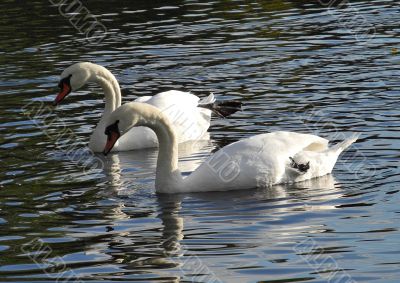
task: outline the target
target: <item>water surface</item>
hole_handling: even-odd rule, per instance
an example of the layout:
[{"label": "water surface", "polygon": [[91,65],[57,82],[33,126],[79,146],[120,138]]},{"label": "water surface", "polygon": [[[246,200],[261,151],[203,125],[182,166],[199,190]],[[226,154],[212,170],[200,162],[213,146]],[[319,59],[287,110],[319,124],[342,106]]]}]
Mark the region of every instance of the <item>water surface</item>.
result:
[{"label": "water surface", "polygon": [[[398,282],[400,277],[399,192],[400,121],[398,93],[399,81],[399,13],[397,1],[352,1],[350,7],[329,7],[307,1],[132,1],[85,1],[85,5],[109,31],[99,44],[91,44],[50,1],[17,1],[3,0],[1,4],[0,81],[0,152],[0,280],[7,282],[53,282],[57,280],[104,282],[328,282]],[[155,150],[119,153],[106,158],[99,155],[91,156],[86,147],[91,132],[103,110],[101,91],[97,86],[90,86],[70,96],[56,109],[51,107],[60,73],[71,64],[80,61],[91,61],[105,66],[115,74],[123,90],[123,102],[169,89],[187,90],[203,98],[212,91],[221,99],[238,99],[244,103],[243,111],[226,120],[214,119],[211,129],[211,142],[180,149],[180,165],[185,174],[189,173],[214,150],[223,145],[254,134],[282,130],[315,133],[336,142],[352,132],[361,132],[361,139],[339,159],[332,175],[299,184],[225,193],[158,195],[154,190]],[[59,134],[70,128],[77,155],[68,154],[68,145]],[[102,169],[82,166],[82,160],[97,158],[106,165]],[[37,116],[28,114],[40,106],[48,108]]]}]

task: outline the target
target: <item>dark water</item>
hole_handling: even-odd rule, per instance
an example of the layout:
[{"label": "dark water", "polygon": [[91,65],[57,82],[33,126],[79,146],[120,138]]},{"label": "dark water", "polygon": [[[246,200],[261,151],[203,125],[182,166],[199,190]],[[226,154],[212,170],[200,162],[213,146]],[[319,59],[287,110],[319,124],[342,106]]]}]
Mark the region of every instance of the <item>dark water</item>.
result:
[{"label": "dark water", "polygon": [[[294,1],[85,1],[85,6],[109,32],[102,42],[91,44],[50,1],[4,1],[0,2],[0,69],[0,153],[0,280],[8,282],[37,281],[168,282],[398,282],[400,278],[400,220],[399,195],[400,119],[398,92],[400,73],[399,7],[397,1],[351,1],[351,5],[328,7],[328,2]],[[258,133],[281,130],[315,133],[334,141],[342,139],[341,133],[361,132],[361,139],[341,157],[331,176],[293,185],[236,192],[172,195],[156,195],[153,187],[156,150],[120,153],[107,158],[90,155],[85,146],[102,110],[101,90],[92,85],[71,96],[56,110],[51,107],[57,88],[58,78],[63,69],[77,61],[90,61],[106,66],[116,75],[123,89],[123,102],[169,89],[189,90],[203,98],[211,91],[223,99],[239,99],[245,104],[243,111],[226,120],[214,120],[211,130],[212,142],[181,150],[181,168],[188,174],[213,150],[219,146]],[[96,158],[105,164],[103,169],[81,163]],[[72,134],[67,143],[60,134],[69,128]],[[32,116],[39,107],[44,111]],[[68,152],[72,141],[76,148]]]}]

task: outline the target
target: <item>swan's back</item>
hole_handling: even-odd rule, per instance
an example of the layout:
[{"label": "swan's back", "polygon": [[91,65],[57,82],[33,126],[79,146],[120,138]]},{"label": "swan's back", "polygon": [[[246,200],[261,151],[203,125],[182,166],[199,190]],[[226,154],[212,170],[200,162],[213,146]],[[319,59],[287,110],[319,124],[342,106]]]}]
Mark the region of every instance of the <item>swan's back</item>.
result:
[{"label": "swan's back", "polygon": [[221,190],[244,189],[254,187],[276,184],[287,181],[287,171],[290,167],[291,161],[290,157],[294,157],[302,152],[311,152],[322,155],[328,151],[328,140],[314,135],[289,132],[275,132],[271,133],[258,135],[233,143],[221,149],[211,156],[195,171],[187,178],[186,184],[192,184],[193,188],[200,184],[196,190]]},{"label": "swan's back", "polygon": [[211,114],[210,110],[198,107],[200,98],[188,92],[178,91],[174,90],[163,92],[153,96],[145,101],[145,102],[158,108],[166,115],[173,124],[176,132],[179,138],[179,143],[190,140],[195,140],[199,139],[203,136],[207,135],[207,131],[210,125]]},{"label": "swan's back", "polygon": [[196,96],[188,92],[179,91],[175,90],[171,90],[162,92],[150,97],[150,98],[145,100],[145,102],[154,106],[160,109],[165,109],[173,105],[180,106],[193,107],[197,107],[200,99]]}]

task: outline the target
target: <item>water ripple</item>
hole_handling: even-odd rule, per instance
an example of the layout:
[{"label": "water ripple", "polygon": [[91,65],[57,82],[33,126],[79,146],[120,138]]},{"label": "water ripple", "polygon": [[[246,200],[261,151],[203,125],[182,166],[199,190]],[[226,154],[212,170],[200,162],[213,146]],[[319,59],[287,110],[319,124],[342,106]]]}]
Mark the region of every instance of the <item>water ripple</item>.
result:
[{"label": "water ripple", "polygon": [[[205,275],[214,275],[227,282],[292,281],[324,282],[333,273],[349,277],[358,282],[397,282],[399,260],[397,247],[399,240],[399,130],[398,95],[399,59],[399,28],[394,24],[400,17],[397,1],[357,1],[341,8],[300,1],[245,2],[241,1],[173,2],[135,1],[134,5],[128,2],[88,1],[85,5],[109,29],[106,39],[95,46],[87,44],[85,37],[73,28],[67,19],[58,14],[58,8],[42,1],[32,1],[17,5],[12,0],[5,0],[2,4],[3,40],[0,44],[1,130],[0,145],[2,170],[0,174],[0,275],[8,281],[49,281],[59,278],[67,279],[119,281],[208,281],[195,273],[194,266],[207,267]],[[102,112],[103,102],[100,88],[91,85],[67,98],[57,109],[50,106],[56,92],[59,73],[76,61],[91,61],[106,66],[115,74],[122,88],[124,102],[172,88],[189,91],[202,97],[214,92],[220,99],[239,99],[244,103],[243,111],[226,120],[214,119],[210,130],[213,141],[188,153],[181,149],[180,167],[185,174],[191,173],[215,148],[254,134],[282,130],[311,132],[336,141],[342,138],[338,133],[360,132],[361,139],[340,158],[332,175],[300,184],[226,193],[211,193],[165,196],[154,193],[155,150],[114,155],[112,160],[95,155],[105,163],[105,170],[91,170],[84,172],[81,166],[65,152],[66,145],[56,146],[57,136],[66,127],[76,134],[76,144],[82,149],[76,157],[88,159],[87,141]],[[374,38],[361,33],[361,41],[355,37],[362,19],[364,27],[373,26],[377,29]],[[22,110],[43,103],[49,111],[32,117]]]}]

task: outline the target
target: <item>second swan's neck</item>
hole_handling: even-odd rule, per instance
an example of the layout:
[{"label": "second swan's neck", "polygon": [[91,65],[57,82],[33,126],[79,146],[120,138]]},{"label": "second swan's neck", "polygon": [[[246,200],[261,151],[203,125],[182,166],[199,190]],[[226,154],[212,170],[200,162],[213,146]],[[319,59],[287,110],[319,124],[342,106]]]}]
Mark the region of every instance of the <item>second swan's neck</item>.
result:
[{"label": "second swan's neck", "polygon": [[158,127],[155,131],[157,135],[159,143],[159,150],[157,162],[156,177],[156,190],[159,192],[168,192],[173,191],[180,190],[183,183],[183,179],[180,171],[178,167],[178,143],[176,135],[174,130],[171,124],[164,115],[161,121],[163,122],[158,125]]},{"label": "second swan's neck", "polygon": [[[139,125],[149,127],[156,133],[159,144],[159,149],[157,161],[156,177],[156,181],[155,183],[157,192],[166,193],[180,191],[183,186],[183,179],[180,171],[178,167],[178,143],[176,135],[172,125],[166,116],[162,112],[158,111],[149,117],[144,117],[139,123]],[[140,107],[145,107],[148,105]]]}]

